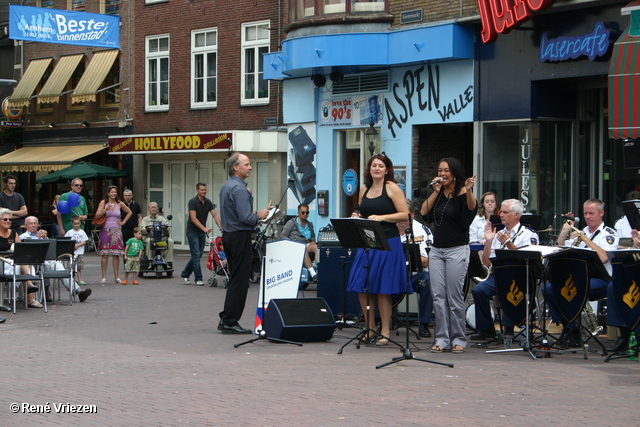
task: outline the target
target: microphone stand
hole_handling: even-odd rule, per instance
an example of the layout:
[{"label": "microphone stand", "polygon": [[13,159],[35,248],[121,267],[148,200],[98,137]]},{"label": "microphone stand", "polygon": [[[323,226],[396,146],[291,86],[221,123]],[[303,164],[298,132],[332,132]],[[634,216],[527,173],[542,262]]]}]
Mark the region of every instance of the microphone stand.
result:
[{"label": "microphone stand", "polygon": [[[288,186],[283,193],[279,202],[275,206],[273,215],[271,215],[263,225],[265,225],[264,229],[259,231],[254,244],[261,258],[261,299],[260,303],[262,310],[262,325],[257,337],[245,341],[240,343],[234,344],[234,348],[237,348],[243,345],[257,341],[267,339],[278,342],[298,345],[302,347],[302,343],[275,338],[267,336],[264,323],[266,307],[266,278],[264,273],[266,257],[262,253],[261,245],[266,238],[266,231],[269,225],[275,216],[278,209],[288,190]],[[291,178],[289,182],[293,181]]]},{"label": "microphone stand", "polygon": [[[401,348],[402,356],[394,358],[390,361],[377,366],[376,369],[397,363],[403,360],[414,360],[446,366],[453,368],[453,364],[418,358],[412,353],[410,346],[408,321],[409,301],[409,292],[411,284],[411,272],[422,268],[421,264],[413,265],[410,248],[417,249],[413,235],[411,214],[409,214],[410,228],[409,232],[406,237],[410,237],[410,243],[402,244],[405,250],[406,266],[406,277],[405,290],[406,294],[405,301],[405,314],[407,323],[405,329],[405,345],[400,347]],[[418,253],[418,259],[420,259],[419,252]]]}]

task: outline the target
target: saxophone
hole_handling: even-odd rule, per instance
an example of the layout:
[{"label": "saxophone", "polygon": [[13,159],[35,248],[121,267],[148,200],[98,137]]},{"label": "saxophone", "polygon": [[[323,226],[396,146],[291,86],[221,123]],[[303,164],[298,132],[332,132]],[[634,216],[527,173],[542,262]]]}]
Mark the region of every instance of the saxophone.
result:
[{"label": "saxophone", "polygon": [[597,336],[603,330],[602,326],[598,325],[597,318],[590,303],[587,301],[581,313],[582,319],[583,324],[591,334],[593,336]]}]

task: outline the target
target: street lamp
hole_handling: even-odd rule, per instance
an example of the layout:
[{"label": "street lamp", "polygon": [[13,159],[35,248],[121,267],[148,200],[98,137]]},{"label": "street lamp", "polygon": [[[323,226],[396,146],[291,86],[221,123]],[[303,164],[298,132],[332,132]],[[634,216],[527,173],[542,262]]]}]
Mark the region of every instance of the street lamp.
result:
[{"label": "street lamp", "polygon": [[369,124],[370,127],[365,131],[365,135],[368,142],[368,148],[370,152],[370,156],[374,156],[373,155],[375,148],[375,141],[378,134],[377,130],[374,127],[375,124],[372,120]]}]

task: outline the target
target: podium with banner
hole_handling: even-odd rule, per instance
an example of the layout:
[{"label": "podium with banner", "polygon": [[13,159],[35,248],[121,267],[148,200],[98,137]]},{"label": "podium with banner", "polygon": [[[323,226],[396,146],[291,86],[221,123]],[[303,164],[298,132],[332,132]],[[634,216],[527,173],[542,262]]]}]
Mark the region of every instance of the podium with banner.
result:
[{"label": "podium with banner", "polygon": [[256,333],[259,334],[262,329],[262,321],[264,312],[267,308],[271,299],[287,299],[296,298],[298,290],[305,252],[305,243],[288,240],[280,240],[266,243],[265,257],[266,261],[262,263],[262,272],[261,279],[267,282],[259,288],[255,326]]}]

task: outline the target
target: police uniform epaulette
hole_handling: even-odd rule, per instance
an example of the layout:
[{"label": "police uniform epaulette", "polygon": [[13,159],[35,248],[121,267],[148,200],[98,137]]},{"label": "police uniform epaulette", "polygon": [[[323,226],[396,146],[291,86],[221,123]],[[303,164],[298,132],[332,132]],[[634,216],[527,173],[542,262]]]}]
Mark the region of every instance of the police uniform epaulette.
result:
[{"label": "police uniform epaulette", "polygon": [[615,230],[607,226],[606,227],[605,225],[604,230],[610,234],[617,234]]},{"label": "police uniform epaulette", "polygon": [[617,218],[616,222],[617,221],[620,220],[626,217],[626,215],[622,215],[621,217]]},{"label": "police uniform epaulette", "polygon": [[525,228],[525,229],[530,231],[534,233],[538,233],[536,231],[529,227],[525,225],[522,226]]}]

